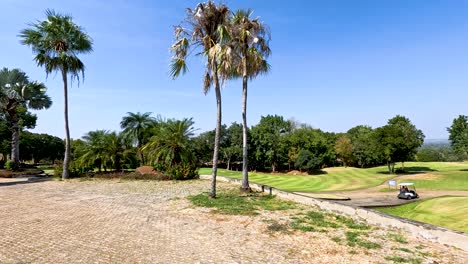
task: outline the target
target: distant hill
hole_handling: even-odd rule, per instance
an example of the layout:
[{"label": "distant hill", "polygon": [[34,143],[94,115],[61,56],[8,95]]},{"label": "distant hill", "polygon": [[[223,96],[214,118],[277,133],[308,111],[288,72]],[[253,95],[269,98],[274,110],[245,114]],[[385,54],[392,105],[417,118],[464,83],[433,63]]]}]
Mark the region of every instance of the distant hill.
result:
[{"label": "distant hill", "polygon": [[445,145],[449,146],[450,145],[450,141],[447,139],[426,139],[425,138],[423,146],[424,145],[440,145],[445,146]]}]

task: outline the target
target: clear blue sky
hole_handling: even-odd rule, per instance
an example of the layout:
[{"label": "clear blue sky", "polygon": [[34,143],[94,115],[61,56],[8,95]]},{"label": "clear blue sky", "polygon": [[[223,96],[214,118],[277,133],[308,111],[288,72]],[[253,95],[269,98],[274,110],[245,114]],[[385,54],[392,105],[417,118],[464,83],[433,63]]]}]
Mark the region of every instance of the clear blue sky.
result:
[{"label": "clear blue sky", "polygon": [[[343,132],[356,125],[365,124],[375,127],[384,125],[388,119],[398,114],[407,116],[429,138],[448,138],[446,129],[459,114],[468,114],[468,1],[399,0],[375,1],[329,1],[274,1],[244,1],[224,0],[232,9],[251,8],[270,26],[272,34],[271,48],[273,52],[270,62],[273,71],[267,76],[258,78],[249,85],[248,118],[249,125],[255,125],[262,115],[276,114],[295,119],[326,131]],[[87,67],[85,83],[70,88],[70,121],[72,138],[77,138],[89,131],[98,129],[119,130],[119,122],[126,112],[151,112],[170,118],[193,117],[200,132],[213,129],[215,125],[216,107],[213,91],[205,96],[202,91],[203,62],[201,58],[192,58],[188,74],[176,80],[169,78],[170,46],[173,39],[172,28],[184,18],[186,7],[194,7],[198,1],[112,0],[34,0],[0,0],[0,67],[21,68],[33,79],[45,82],[54,104],[49,110],[37,111],[38,123],[34,132],[43,132],[64,137],[62,85],[59,76],[52,75],[46,80],[44,70],[35,66],[30,48],[20,45],[17,33],[36,19],[44,19],[44,9],[49,8],[73,15],[75,22],[81,25],[94,40],[94,52],[82,58]],[[228,81],[223,89],[223,123],[241,122],[241,83]]]}]

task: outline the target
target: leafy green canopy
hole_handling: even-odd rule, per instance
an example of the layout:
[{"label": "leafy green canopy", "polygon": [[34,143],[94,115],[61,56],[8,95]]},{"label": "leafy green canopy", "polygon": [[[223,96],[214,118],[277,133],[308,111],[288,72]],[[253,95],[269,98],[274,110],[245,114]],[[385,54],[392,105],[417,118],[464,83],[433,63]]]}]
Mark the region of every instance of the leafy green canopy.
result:
[{"label": "leafy green canopy", "polygon": [[454,119],[451,127],[447,128],[447,129],[449,133],[449,139],[454,150],[459,153],[465,156],[465,158],[468,158],[468,116],[460,115],[459,117]]}]

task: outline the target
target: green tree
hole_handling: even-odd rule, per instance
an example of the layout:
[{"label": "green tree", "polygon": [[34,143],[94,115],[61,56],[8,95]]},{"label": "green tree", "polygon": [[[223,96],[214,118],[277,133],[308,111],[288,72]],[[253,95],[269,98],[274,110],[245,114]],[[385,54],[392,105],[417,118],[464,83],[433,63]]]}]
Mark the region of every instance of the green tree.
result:
[{"label": "green tree", "polygon": [[199,47],[202,49],[196,54],[201,54],[206,60],[206,66],[203,87],[206,94],[213,85],[215,90],[217,107],[217,117],[215,133],[215,138],[213,154],[213,164],[210,197],[216,197],[216,180],[220,143],[222,116],[221,94],[220,79],[228,77],[220,74],[219,65],[223,63],[221,56],[225,47],[224,43],[229,40],[229,36],[227,26],[229,15],[229,11],[228,7],[222,4],[216,5],[211,0],[206,3],[200,3],[193,9],[187,9],[186,25],[180,25],[175,28],[175,35],[176,39],[174,43],[171,47],[173,54],[173,59],[171,65],[171,74],[173,78],[178,77],[181,73],[185,73],[187,69],[186,61],[187,55],[191,54],[192,50]]},{"label": "green tree", "polygon": [[449,140],[451,141],[451,145],[454,150],[462,155],[467,159],[468,157],[468,116],[460,115],[459,117],[454,119],[451,127],[447,128],[449,135]]},{"label": "green tree", "polygon": [[79,73],[84,79],[84,71],[85,67],[82,61],[78,57],[79,54],[84,54],[92,52],[92,41],[82,28],[74,23],[71,16],[59,14],[52,10],[46,10],[46,20],[31,24],[31,28],[22,30],[19,35],[21,39],[22,44],[30,46],[35,54],[35,60],[38,66],[44,67],[47,75],[53,72],[61,72],[63,82],[64,94],[65,143],[65,149],[62,178],[65,179],[69,177],[70,149],[71,151],[68,115],[68,74],[73,79],[79,80]]},{"label": "green tree", "polygon": [[295,167],[299,168],[300,171],[304,170],[309,171],[314,170],[320,168],[320,166],[322,162],[321,158],[316,155],[310,151],[308,150],[304,150],[304,149],[299,151],[298,156],[298,157],[295,163]]},{"label": "green tree", "polygon": [[150,130],[155,127],[157,123],[155,118],[151,117],[151,112],[142,113],[138,112],[136,113],[128,112],[127,115],[122,118],[120,125],[123,130],[123,134],[132,141],[136,144],[137,148],[138,155],[141,163],[140,165],[144,165],[145,161],[144,156],[142,150],[142,146],[148,142],[150,137],[151,137]]},{"label": "green tree", "polygon": [[63,140],[57,137],[46,134],[31,133],[27,131],[22,131],[20,139],[20,144],[19,144],[22,160],[30,160],[34,163],[41,161],[50,162],[54,162],[59,159],[63,159],[64,149],[65,148]]},{"label": "green tree", "polygon": [[252,139],[255,145],[255,156],[263,168],[264,168],[267,162],[272,171],[275,172],[277,168],[283,161],[287,160],[287,149],[284,148],[282,137],[291,131],[290,123],[281,116],[273,115],[275,116],[269,115],[265,116],[262,116],[259,123],[252,128]]},{"label": "green tree", "polygon": [[29,80],[25,73],[18,69],[10,70],[4,67],[0,72],[0,108],[2,112],[8,114],[11,125],[12,138],[11,143],[11,158],[14,168],[19,168],[20,164],[19,150],[20,128],[20,121],[18,113],[18,108],[22,106],[37,110],[42,109],[46,109],[50,107],[52,103],[51,99],[46,93],[46,86],[42,83],[29,81]]},{"label": "green tree", "polygon": [[[260,74],[268,73],[270,66],[265,59],[270,55],[271,51],[268,43],[270,38],[269,32],[266,25],[259,21],[259,18],[251,18],[253,10],[239,10],[232,15],[230,26],[231,40],[232,50],[234,50],[234,62],[230,63],[229,65],[234,67],[234,76],[238,77],[242,77],[242,116],[243,138],[243,170],[242,185],[241,189],[245,191],[250,191],[248,179],[248,164],[247,111],[248,80],[256,77]],[[228,48],[228,53],[233,53]]]},{"label": "green tree", "polygon": [[108,142],[107,136],[110,132],[106,130],[98,130],[94,131],[91,131],[87,133],[82,137],[86,145],[82,151],[84,152],[80,155],[77,161],[81,166],[93,166],[97,167],[99,172],[101,172],[103,167],[106,172],[107,168],[105,163],[110,159],[106,150]]},{"label": "green tree", "polygon": [[375,138],[373,135],[374,131],[370,126],[359,125],[348,130],[346,134],[350,137],[353,148],[353,158],[357,166],[361,167],[365,167],[371,165],[376,165],[380,163],[382,159],[379,151],[379,143],[374,140]]},{"label": "green tree", "polygon": [[336,153],[343,163],[344,166],[346,167],[353,162],[353,146],[350,138],[346,135],[343,135],[337,138],[335,145],[335,151]]},{"label": "green tree", "polygon": [[389,170],[389,173],[394,173],[394,166],[396,162],[403,162],[409,160],[414,159],[415,155],[417,152],[418,148],[422,146],[424,139],[424,135],[421,130],[418,129],[413,125],[409,119],[403,116],[397,115],[389,120],[387,125],[376,129],[376,134],[375,132],[376,139],[381,145],[381,149]]},{"label": "green tree", "polygon": [[122,166],[124,162],[129,160],[134,154],[130,141],[121,133],[111,132],[104,130],[98,130],[94,131],[90,131],[83,137],[84,141],[78,140],[73,141],[73,153],[80,165],[85,167],[96,166],[100,173],[102,168],[106,171],[111,168],[117,171],[122,170]]},{"label": "green tree", "polygon": [[291,162],[291,156],[294,161],[294,167],[301,170],[310,170],[317,169],[323,166],[326,159],[330,159],[333,151],[335,140],[333,137],[333,142],[330,147],[328,143],[328,135],[320,130],[316,129],[304,124],[302,124],[290,133],[286,135],[285,143]]},{"label": "green tree", "polygon": [[195,129],[193,128],[194,120],[186,118],[181,120],[169,119],[166,121],[161,121],[157,128],[157,132],[143,148],[146,153],[153,164],[162,163],[169,167],[183,163],[194,163],[195,159],[194,156],[194,152],[191,140],[194,134]]},{"label": "green tree", "polygon": [[231,161],[242,161],[243,133],[243,129],[242,125],[238,124],[239,123],[233,122],[226,130],[226,136],[225,143],[221,145],[221,151],[225,160],[228,171],[231,169]]}]

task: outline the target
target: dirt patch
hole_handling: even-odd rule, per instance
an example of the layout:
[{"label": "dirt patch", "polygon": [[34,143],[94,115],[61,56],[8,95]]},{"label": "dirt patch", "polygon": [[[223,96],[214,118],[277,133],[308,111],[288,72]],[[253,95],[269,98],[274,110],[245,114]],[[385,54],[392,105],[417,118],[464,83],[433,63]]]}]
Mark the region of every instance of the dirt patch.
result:
[{"label": "dirt patch", "polygon": [[136,169],[136,172],[142,174],[140,175],[151,174],[158,174],[158,172],[154,170],[155,169],[151,166],[141,166]]},{"label": "dirt patch", "polygon": [[14,178],[23,176],[36,175],[43,173],[44,173],[44,171],[37,169],[22,169],[18,171],[5,170],[3,169],[1,170],[0,171],[0,178]]},{"label": "dirt patch", "polygon": [[300,175],[305,176],[310,175],[306,172],[302,172],[297,170],[294,170],[290,171],[286,174],[289,175]]},{"label": "dirt patch", "polygon": [[423,174],[418,174],[406,175],[399,177],[398,178],[399,182],[401,182],[404,180],[410,179],[417,180],[438,180],[439,178],[438,176],[431,173],[421,173]]}]

